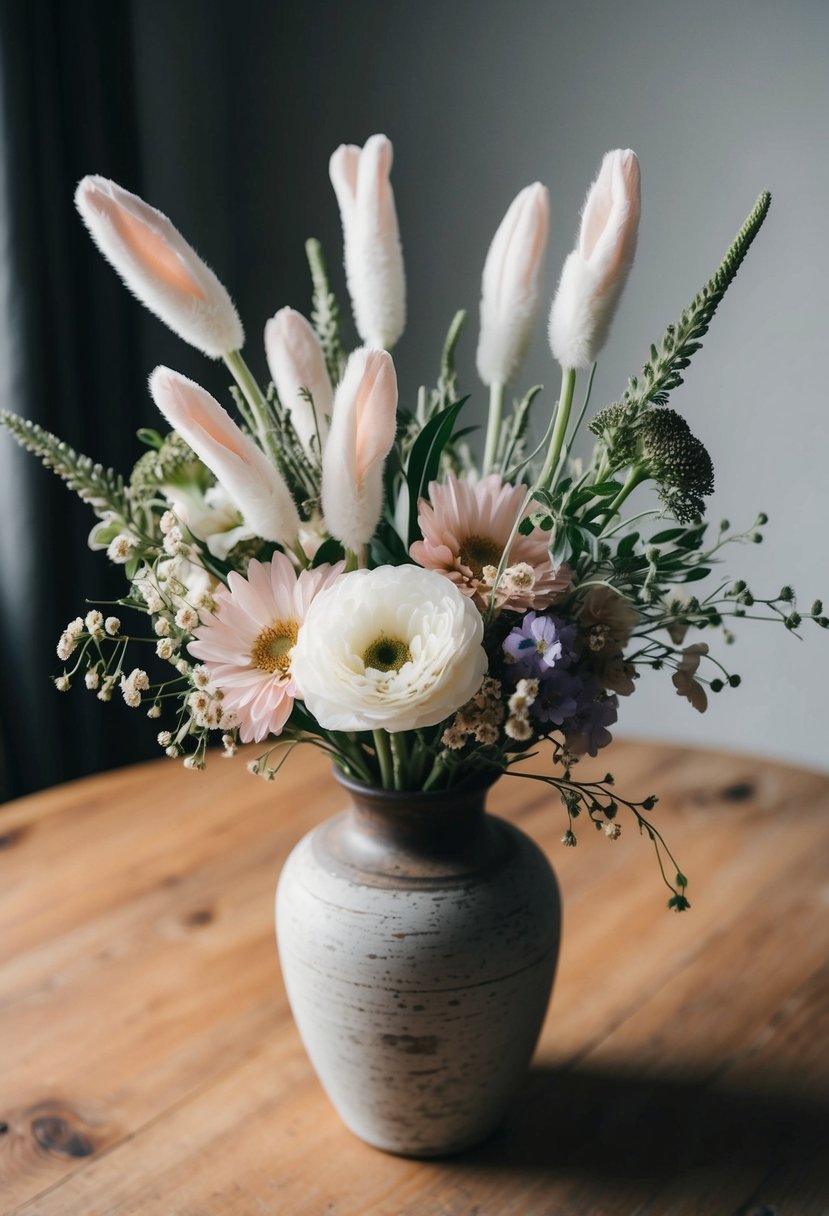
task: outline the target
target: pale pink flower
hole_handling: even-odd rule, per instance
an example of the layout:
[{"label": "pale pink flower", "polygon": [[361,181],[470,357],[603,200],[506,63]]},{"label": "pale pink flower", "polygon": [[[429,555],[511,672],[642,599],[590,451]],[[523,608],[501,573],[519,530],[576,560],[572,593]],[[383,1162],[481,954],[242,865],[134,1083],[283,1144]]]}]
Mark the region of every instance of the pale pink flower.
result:
[{"label": "pale pink flower", "polygon": [[[286,306],[280,310],[265,325],[265,348],[269,371],[282,405],[289,411],[296,434],[306,451],[310,453],[318,438],[318,455],[328,433],[328,420],[332,414],[333,391],[320,342],[314,329],[302,314]],[[310,393],[313,400],[313,408],[303,393],[303,389]]]},{"label": "pale pink flower", "polygon": [[245,344],[242,324],[229,294],[215,275],[181,235],[164,214],[115,183],[100,176],[86,176],[78,185],[75,196],[76,206],[94,242],[139,301],[183,339],[210,357],[217,358],[240,349]]},{"label": "pale pink flower", "polygon": [[610,151],[605,155],[598,177],[591,187],[583,208],[578,244],[565,261],[549,319],[549,337],[553,355],[565,368],[589,368],[605,342],[635,254],[641,205],[639,161],[630,149]]},{"label": "pale pink flower", "polygon": [[365,345],[379,349],[391,348],[403,333],[406,317],[405,278],[394,197],[389,178],[393,155],[392,144],[385,135],[377,134],[370,138],[362,149],[352,145],[342,145],[331,156],[329,172],[340,209],[343,229],[346,277],[357,329]]},{"label": "pale pink flower", "polygon": [[704,688],[695,678],[702,657],[708,654],[709,648],[706,643],[695,643],[683,649],[679,665],[672,677],[672,681],[679,695],[687,698],[691,705],[701,713],[705,712],[708,704],[707,695]]},{"label": "pale pink flower", "polygon": [[549,223],[549,196],[546,187],[537,182],[522,190],[512,202],[496,232],[486,258],[482,279],[480,310],[480,333],[476,358],[478,372],[485,385],[508,384],[518,372],[529,342],[537,308],[544,254],[546,249]]},{"label": "pale pink flower", "polygon": [[395,439],[398,392],[394,365],[389,353],[358,348],[350,357],[342,380],[336,391],[331,426],[323,457],[321,497],[324,517],[329,533],[351,551],[357,552],[370,541],[379,520],[383,501],[383,465]]},{"label": "pale pink flower", "polygon": [[202,624],[194,631],[196,640],[189,643],[189,652],[202,661],[214,686],[223,690],[222,709],[237,714],[241,742],[257,741],[280,734],[290,716],[297,693],[292,668],[292,656],[306,612],[317,593],[332,584],[343,571],[343,564],[325,565],[296,574],[288,558],[277,552],[269,563],[250,561],[247,579],[232,570],[228,577],[228,587],[217,590],[215,612],[202,611]]},{"label": "pale pink flower", "polygon": [[[534,510],[531,505],[522,510],[528,487],[508,485],[498,474],[490,474],[473,485],[450,473],[444,485],[432,481],[429,488],[429,501],[420,500],[417,519],[424,539],[411,545],[410,554],[419,565],[438,571],[453,581],[464,594],[471,596],[482,610],[489,605],[491,589],[484,572],[486,567],[498,567],[517,516],[523,518]],[[571,587],[571,573],[566,564],[554,569],[548,551],[549,535],[536,527],[527,537],[517,533],[511,547],[509,561],[512,566],[524,562],[533,569],[534,581],[531,586],[522,586],[511,580],[501,580],[495,595],[495,607],[513,610],[543,609],[562,597]]]},{"label": "pale pink flower", "polygon": [[224,408],[201,386],[168,368],[158,366],[150,376],[149,385],[152,397],[166,419],[214,474],[251,529],[263,539],[292,547],[296,543],[300,522],[298,511],[282,476],[257,445],[238,427]]}]

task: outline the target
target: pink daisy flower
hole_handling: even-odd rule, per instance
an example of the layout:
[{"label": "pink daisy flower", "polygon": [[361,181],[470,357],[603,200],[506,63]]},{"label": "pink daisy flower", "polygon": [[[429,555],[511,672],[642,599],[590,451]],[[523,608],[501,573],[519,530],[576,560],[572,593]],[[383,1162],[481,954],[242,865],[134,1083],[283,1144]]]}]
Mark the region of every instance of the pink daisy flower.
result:
[{"label": "pink daisy flower", "polygon": [[[424,539],[411,544],[410,556],[420,565],[444,574],[483,609],[488,606],[492,591],[493,567],[497,569],[519,511],[522,518],[531,513],[532,507],[521,510],[527,491],[524,485],[510,486],[497,474],[490,474],[474,484],[459,479],[450,472],[444,485],[432,481],[429,488],[429,501],[420,500],[417,519]],[[553,566],[548,551],[549,535],[536,527],[528,536],[517,534],[510,551],[509,566],[498,586],[495,598],[496,607],[519,611],[543,609],[562,597],[571,587],[571,571],[564,563],[556,570]]]},{"label": "pink daisy flower", "polygon": [[223,691],[223,709],[237,713],[241,742],[257,741],[280,734],[290,716],[297,693],[291,666],[292,655],[305,614],[317,593],[335,581],[345,568],[342,562],[296,573],[289,559],[277,552],[269,563],[250,560],[247,579],[232,570],[228,577],[228,588],[221,587],[215,594],[215,612],[201,611],[202,624],[194,630],[195,641],[189,642],[188,651],[203,662],[216,686]]}]

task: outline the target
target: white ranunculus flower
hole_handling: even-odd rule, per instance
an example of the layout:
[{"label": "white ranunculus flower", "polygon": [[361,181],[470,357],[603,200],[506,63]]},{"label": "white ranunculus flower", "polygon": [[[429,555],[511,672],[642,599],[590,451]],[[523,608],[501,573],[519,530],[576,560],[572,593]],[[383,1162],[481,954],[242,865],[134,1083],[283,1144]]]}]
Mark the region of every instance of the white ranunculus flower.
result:
[{"label": "white ranunculus flower", "polygon": [[349,572],[315,598],[301,628],[291,664],[301,697],[320,725],[329,730],[366,730],[382,728],[393,733],[438,724],[476,694],[487,668],[487,656],[482,646],[483,620],[474,603],[442,575],[414,566],[387,567]]}]

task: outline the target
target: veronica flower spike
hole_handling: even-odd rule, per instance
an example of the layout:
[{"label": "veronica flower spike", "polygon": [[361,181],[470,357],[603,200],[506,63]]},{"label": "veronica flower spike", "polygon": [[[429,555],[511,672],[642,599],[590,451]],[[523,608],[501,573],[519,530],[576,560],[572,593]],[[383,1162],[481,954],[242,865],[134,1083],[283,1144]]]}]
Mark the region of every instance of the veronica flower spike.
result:
[{"label": "veronica flower spike", "polygon": [[340,210],[343,229],[346,277],[357,330],[365,345],[377,349],[391,349],[400,337],[405,327],[406,313],[404,268],[394,198],[389,178],[393,156],[392,144],[385,135],[378,134],[371,137],[362,149],[352,145],[342,145],[331,156],[329,172]]},{"label": "veronica flower spike", "polygon": [[321,500],[327,531],[351,552],[362,559],[379,521],[383,502],[383,467],[395,438],[398,394],[395,367],[388,352],[358,348],[349,358],[343,379],[335,393],[332,421],[323,459]]},{"label": "veronica flower spike", "polygon": [[538,305],[541,275],[549,228],[549,196],[546,187],[537,182],[522,190],[512,202],[496,232],[488,252],[483,271],[480,310],[480,333],[476,359],[478,372],[484,384],[490,387],[490,410],[483,469],[484,473],[491,470],[496,457],[501,421],[504,388],[515,376],[525,355]]},{"label": "veronica flower spike", "polygon": [[[282,405],[288,410],[298,438],[307,452],[311,454],[313,441],[317,443],[317,454],[323,448],[333,405],[333,390],[326,366],[323,351],[315,331],[303,315],[288,306],[278,311],[267,323],[265,329],[265,347],[269,371]],[[303,391],[311,394],[313,409]]]},{"label": "veronica flower spike", "polygon": [[300,520],[295,503],[281,475],[255,443],[243,433],[219,403],[196,383],[165,367],[157,367],[150,377],[149,384],[152,397],[162,414],[216,477],[253,531],[263,538],[298,552]]}]

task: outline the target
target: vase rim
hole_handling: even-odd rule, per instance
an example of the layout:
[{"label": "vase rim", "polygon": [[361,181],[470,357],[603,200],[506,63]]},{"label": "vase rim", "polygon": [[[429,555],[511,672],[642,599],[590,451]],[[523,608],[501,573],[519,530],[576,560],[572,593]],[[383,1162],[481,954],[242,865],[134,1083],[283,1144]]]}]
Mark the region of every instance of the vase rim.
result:
[{"label": "vase rim", "polygon": [[363,797],[381,799],[385,802],[399,803],[402,807],[416,798],[418,802],[438,803],[450,796],[467,795],[486,791],[493,786],[500,777],[504,775],[502,771],[497,771],[473,783],[426,791],[386,789],[382,787],[370,785],[346,776],[335,762],[332,767],[333,774],[338,783],[346,789]]}]

